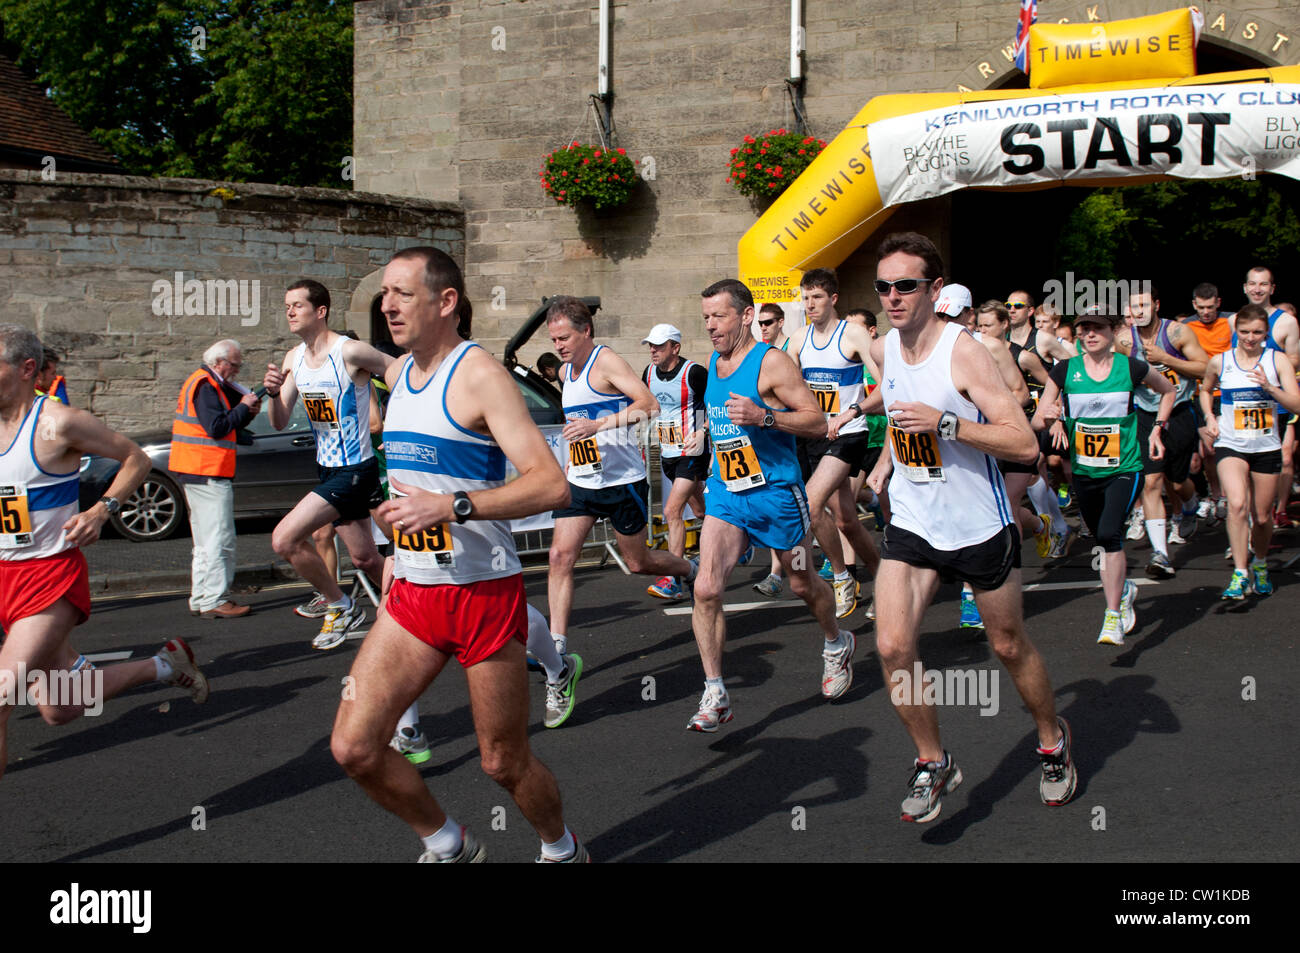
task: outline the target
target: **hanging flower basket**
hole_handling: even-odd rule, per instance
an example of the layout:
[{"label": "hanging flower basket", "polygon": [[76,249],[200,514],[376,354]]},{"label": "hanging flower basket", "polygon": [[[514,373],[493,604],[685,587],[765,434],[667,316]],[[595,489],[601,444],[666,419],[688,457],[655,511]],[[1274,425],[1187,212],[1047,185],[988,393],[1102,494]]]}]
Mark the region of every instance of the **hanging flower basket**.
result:
[{"label": "hanging flower basket", "polygon": [[626,203],[638,181],[637,166],[621,148],[610,150],[597,145],[583,145],[575,141],[568,146],[557,150],[546,157],[540,177],[543,190],[559,204],[573,206],[585,201],[593,204],[596,209],[615,207]]},{"label": "hanging flower basket", "polygon": [[762,199],[772,199],[784,192],[826,146],[826,142],[811,136],[804,136],[781,129],[774,129],[757,137],[746,134],[742,145],[731,150],[728,182],[741,194]]}]

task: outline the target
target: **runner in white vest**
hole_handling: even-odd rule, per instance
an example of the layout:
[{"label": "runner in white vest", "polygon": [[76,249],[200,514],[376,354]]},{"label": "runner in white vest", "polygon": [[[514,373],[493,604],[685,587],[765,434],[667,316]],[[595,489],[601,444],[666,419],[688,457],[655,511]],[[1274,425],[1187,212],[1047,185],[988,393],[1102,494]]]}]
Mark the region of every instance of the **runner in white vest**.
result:
[{"label": "runner in white vest", "polygon": [[552,634],[561,653],[567,652],[567,634],[574,587],[573,570],[584,542],[598,518],[610,520],[620,553],[630,571],[654,577],[675,576],[693,580],[695,565],[667,551],[646,549],[644,532],[648,521],[646,472],[638,431],[658,414],[660,408],[647,387],[626,361],[607,347],[595,344],[592,314],[579,298],[559,295],[551,301],[547,318],[549,332],[557,354],[565,362],[560,375],[566,424],[562,433],[567,443],[567,476],[572,497],[568,506],[554,511],[555,523],[549,557],[548,596]]},{"label": "runner in white vest", "polygon": [[888,235],[879,249],[876,287],[894,330],[873,344],[872,356],[881,366],[880,394],[890,419],[888,448],[867,481],[878,493],[888,476],[892,520],[886,529],[876,589],[877,649],[897,712],[917,749],[917,758],[901,813],[903,821],[927,822],[940,814],[942,796],[962,783],[961,771],[942,746],[936,709],[907,687],[921,670],[918,648],[920,622],[941,581],[969,581],[974,588],[990,645],[1006,667],[1036,724],[1042,762],[1041,797],[1049,805],[1064,804],[1073,796],[1077,780],[1066,723],[1057,717],[1051,685],[1042,658],[1024,633],[1018,539],[996,457],[1029,462],[1037,458],[1038,445],[1023,412],[1003,382],[987,350],[960,327],[946,322],[933,311],[943,285],[943,261],[931,240],[914,232]]}]

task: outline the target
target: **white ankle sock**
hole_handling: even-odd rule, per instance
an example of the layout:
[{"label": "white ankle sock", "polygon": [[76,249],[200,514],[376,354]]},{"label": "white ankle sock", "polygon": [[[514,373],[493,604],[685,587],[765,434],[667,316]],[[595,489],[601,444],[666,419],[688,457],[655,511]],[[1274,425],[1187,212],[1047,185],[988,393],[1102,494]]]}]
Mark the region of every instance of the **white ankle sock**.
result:
[{"label": "white ankle sock", "polygon": [[448,816],[443,827],[433,834],[421,838],[424,847],[440,858],[452,857],[460,851],[463,844],[463,835],[461,826]]}]

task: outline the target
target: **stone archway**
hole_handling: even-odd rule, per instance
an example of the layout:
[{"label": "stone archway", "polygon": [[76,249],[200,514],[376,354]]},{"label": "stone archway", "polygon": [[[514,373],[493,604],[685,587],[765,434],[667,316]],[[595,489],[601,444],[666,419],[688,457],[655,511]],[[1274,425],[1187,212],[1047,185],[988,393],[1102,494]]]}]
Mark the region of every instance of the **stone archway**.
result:
[{"label": "stone archway", "polygon": [[[1199,44],[1220,48],[1265,68],[1300,64],[1300,26],[1286,27],[1264,16],[1233,9],[1226,4],[1197,4],[1206,17]],[[1046,22],[1073,23],[1098,23],[1164,12],[1177,6],[1176,0],[1099,0],[1065,5],[1052,11],[1054,19],[1042,18]],[[956,90],[964,92],[1001,88],[1008,80],[1021,75],[1014,65],[1014,45],[1010,41],[976,60],[960,73],[955,84]]]},{"label": "stone archway", "polygon": [[372,312],[372,304],[379,292],[382,282],[383,267],[381,267],[363,277],[352,294],[345,318],[345,328],[353,331],[364,341],[371,342],[372,326],[371,322]]}]

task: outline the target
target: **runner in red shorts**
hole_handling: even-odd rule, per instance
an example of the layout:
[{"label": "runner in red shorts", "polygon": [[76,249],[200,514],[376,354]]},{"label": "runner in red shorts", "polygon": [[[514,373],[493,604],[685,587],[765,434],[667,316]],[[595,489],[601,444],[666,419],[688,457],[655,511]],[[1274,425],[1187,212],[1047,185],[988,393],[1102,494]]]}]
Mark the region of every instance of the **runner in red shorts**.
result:
[{"label": "runner in red shorts", "polygon": [[[407,823],[424,844],[420,862],[482,862],[486,855],[477,837],[449,817],[428,790],[415,767],[389,745],[400,715],[428,687],[454,656],[465,670],[483,770],[507,790],[542,839],[540,862],[587,862],[587,853],[564,824],[558,787],[552,774],[532,753],[527,739],[528,693],[524,646],[528,625],[521,570],[508,520],[568,506],[569,494],[565,478],[540,431],[533,425],[518,388],[502,365],[470,340],[470,312],[459,267],[440,249],[421,247],[400,251],[383,271],[382,308],[397,346],[410,348],[410,356],[391,365],[386,375],[391,395],[383,434],[392,498],[378,509],[378,516],[392,526],[395,549],[394,579],[381,613],[363,643],[350,673],[358,690],[340,704],[331,743],[335,758],[375,801]],[[519,476],[506,483],[507,460]]]},{"label": "runner in red shorts", "polygon": [[[87,566],[79,547],[95,542],[108,516],[141,484],[152,464],[138,446],[110,430],[90,414],[35,394],[35,377],[43,362],[44,347],[33,332],[16,324],[0,325],[0,459],[0,623],[6,635],[0,649],[0,776],[7,762],[7,723],[19,703],[35,703],[47,724],[65,724],[86,713],[97,714],[102,702],[131,687],[155,680],[187,688],[196,702],[206,701],[209,687],[188,646],[179,638],[171,640],[151,659],[119,663],[98,670],[70,645],[71,630],[89,617],[90,605]],[[122,462],[105,498],[83,513],[78,513],[79,467],[82,454],[98,454]]]}]

